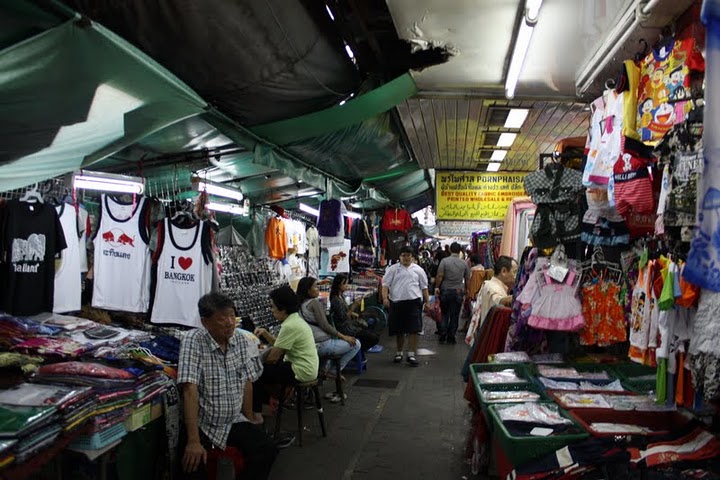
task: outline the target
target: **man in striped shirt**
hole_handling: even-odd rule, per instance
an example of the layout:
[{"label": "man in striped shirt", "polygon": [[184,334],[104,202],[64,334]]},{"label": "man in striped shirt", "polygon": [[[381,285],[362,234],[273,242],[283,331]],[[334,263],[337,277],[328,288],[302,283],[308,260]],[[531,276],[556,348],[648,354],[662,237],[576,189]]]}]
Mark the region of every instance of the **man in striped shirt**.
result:
[{"label": "man in striped shirt", "polygon": [[244,456],[246,466],[241,477],[253,480],[266,480],[278,452],[271,438],[260,428],[248,419],[255,419],[252,409],[253,390],[252,383],[260,377],[263,369],[257,346],[236,328],[234,306],[230,298],[220,293],[210,293],[199,299],[198,306],[203,327],[187,332],[181,344],[177,381],[183,393],[186,442],[182,459],[183,471],[191,478],[208,478],[205,467],[208,449],[224,449],[228,446],[236,447]]}]

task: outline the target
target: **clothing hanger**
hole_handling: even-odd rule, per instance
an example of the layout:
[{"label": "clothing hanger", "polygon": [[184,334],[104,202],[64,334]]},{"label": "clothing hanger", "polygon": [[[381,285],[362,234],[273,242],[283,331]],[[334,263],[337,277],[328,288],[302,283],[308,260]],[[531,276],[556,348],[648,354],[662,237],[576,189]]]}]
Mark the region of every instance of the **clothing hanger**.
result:
[{"label": "clothing hanger", "polygon": [[642,49],[637,52],[634,56],[634,60],[636,64],[640,63],[645,57],[647,54],[649,50],[649,46],[647,41],[646,40],[642,38],[638,40],[638,43],[642,45]]},{"label": "clothing hanger", "polygon": [[33,203],[44,203],[43,195],[39,192],[37,182],[33,186],[28,189],[25,194],[18,200],[22,202]]}]

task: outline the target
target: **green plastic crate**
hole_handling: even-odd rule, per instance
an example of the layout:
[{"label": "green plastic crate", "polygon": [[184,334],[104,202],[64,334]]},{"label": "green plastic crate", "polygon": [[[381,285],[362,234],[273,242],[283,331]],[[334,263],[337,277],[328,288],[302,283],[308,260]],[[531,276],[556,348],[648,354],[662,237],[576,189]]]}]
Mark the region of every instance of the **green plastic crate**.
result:
[{"label": "green plastic crate", "polygon": [[[646,394],[655,392],[657,380],[656,381],[657,368],[631,362],[613,365],[613,369],[618,377],[621,381],[624,388],[635,393]],[[649,377],[644,379],[639,377]]]},{"label": "green plastic crate", "polygon": [[[634,382],[639,382],[641,383],[654,382],[654,377],[657,373],[657,368],[635,363],[623,363],[614,365],[612,367],[619,379]],[[642,379],[638,380],[638,377],[647,377],[653,375],[653,379]]]},{"label": "green plastic crate", "polygon": [[536,393],[540,396],[538,402],[552,402],[552,400],[547,394],[543,388],[534,383],[530,383],[526,384],[486,384],[481,386],[481,387],[475,384],[475,388],[480,404],[482,410],[487,422],[486,422],[491,432],[493,423],[490,418],[488,410],[491,405],[509,405],[513,403],[525,403],[521,401],[515,402],[507,402],[503,403],[491,402],[486,401],[483,395],[482,391],[519,391],[524,390]]},{"label": "green plastic crate", "polygon": [[[532,382],[532,377],[528,365],[520,363],[501,364],[499,363],[479,363],[470,365],[471,376],[477,392],[477,385],[513,385],[528,384]],[[521,379],[521,381],[503,384],[487,383],[481,383],[477,376],[478,373],[487,372],[499,372],[507,369],[511,369],[515,371],[517,377]]]},{"label": "green plastic crate", "polygon": [[[614,381],[618,378],[616,373],[610,366],[602,364],[572,363],[567,363],[559,365],[549,364],[539,364],[535,366],[536,374],[540,375],[538,367],[543,366],[554,368],[573,368],[579,372],[590,372],[592,373],[603,372],[607,373],[610,381]],[[586,379],[580,379],[569,377],[563,377],[553,376],[548,378],[559,381],[577,381],[584,380],[592,382],[596,380]]]},{"label": "green plastic crate", "polygon": [[583,427],[564,410],[559,408],[555,403],[543,402],[558,409],[561,415],[571,420],[574,426],[572,433],[568,433],[543,437],[515,437],[510,434],[501,420],[497,411],[508,405],[490,405],[488,410],[491,420],[494,434],[507,458],[514,466],[518,466],[551,453],[568,445],[588,439],[589,435]]},{"label": "green plastic crate", "polygon": [[[493,404],[497,402],[488,401],[484,398],[483,391],[495,392],[520,391],[529,391],[538,394],[540,397],[539,402],[547,402],[552,400],[547,396],[546,392],[537,385],[533,383],[529,383],[527,384],[486,384],[475,390],[482,405],[483,404]],[[521,401],[517,402],[505,402],[508,403],[524,403]]]}]

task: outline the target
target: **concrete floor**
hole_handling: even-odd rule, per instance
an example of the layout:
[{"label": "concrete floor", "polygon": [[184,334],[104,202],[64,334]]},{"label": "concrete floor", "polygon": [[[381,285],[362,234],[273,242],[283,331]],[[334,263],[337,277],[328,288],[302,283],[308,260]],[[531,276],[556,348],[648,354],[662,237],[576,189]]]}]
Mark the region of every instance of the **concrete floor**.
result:
[{"label": "concrete floor", "polygon": [[[271,480],[400,480],[409,479],[457,480],[474,478],[463,460],[464,442],[468,427],[469,411],[463,398],[464,386],[459,372],[468,350],[463,342],[453,345],[439,345],[434,322],[426,319],[424,336],[420,336],[421,365],[417,368],[391,362],[395,352],[394,339],[384,335],[381,341],[385,348],[382,353],[368,354],[368,370],[359,375],[345,372],[348,398],[345,406],[323,402],[329,437],[322,438],[315,410],[305,410],[303,448],[296,445],[281,451],[273,469]],[[398,380],[398,387],[391,389],[353,386],[358,378]],[[290,433],[296,430],[295,412],[284,413],[283,426]],[[324,392],[331,391],[332,385],[326,381]]]}]

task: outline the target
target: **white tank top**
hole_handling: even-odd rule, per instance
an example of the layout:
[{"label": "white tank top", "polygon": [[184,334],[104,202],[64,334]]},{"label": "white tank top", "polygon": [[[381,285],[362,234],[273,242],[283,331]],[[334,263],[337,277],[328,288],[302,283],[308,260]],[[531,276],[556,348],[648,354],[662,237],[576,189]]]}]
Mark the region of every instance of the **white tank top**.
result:
[{"label": "white tank top", "polygon": [[154,256],[154,293],[151,317],[151,322],[159,324],[175,324],[193,327],[202,327],[197,305],[199,298],[212,290],[212,262],[206,262],[203,253],[203,233],[205,224],[201,221],[195,226],[187,229],[174,226],[167,217],[163,222],[163,231]]},{"label": "white tank top", "polygon": [[54,297],[53,312],[60,313],[75,312],[81,310],[81,271],[80,244],[78,236],[78,218],[75,208],[71,205],[63,203],[56,208],[62,226],[67,247],[62,251],[60,267],[56,269],[54,283]]},{"label": "white tank top", "polygon": [[135,205],[118,203],[103,193],[101,197],[100,219],[94,240],[94,283],[92,307],[138,313],[146,313],[149,305],[150,272],[151,262],[148,232],[143,219],[146,200],[142,196]]}]

